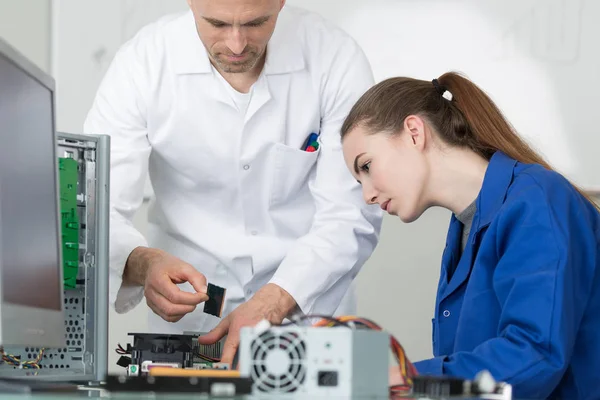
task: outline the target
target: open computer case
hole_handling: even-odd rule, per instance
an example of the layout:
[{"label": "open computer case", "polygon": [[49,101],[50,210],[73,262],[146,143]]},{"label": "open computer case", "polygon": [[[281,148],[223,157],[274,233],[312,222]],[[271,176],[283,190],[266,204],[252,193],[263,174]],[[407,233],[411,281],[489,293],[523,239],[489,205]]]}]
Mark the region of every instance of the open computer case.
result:
[{"label": "open computer case", "polygon": [[27,348],[5,347],[4,352],[7,356],[0,359],[0,378],[29,378],[46,381],[91,384],[102,382],[106,376],[108,368],[108,305],[109,178],[110,140],[107,135],[79,135],[57,132],[61,213],[61,226],[63,234],[64,308],[64,331],[66,347],[60,348]]}]

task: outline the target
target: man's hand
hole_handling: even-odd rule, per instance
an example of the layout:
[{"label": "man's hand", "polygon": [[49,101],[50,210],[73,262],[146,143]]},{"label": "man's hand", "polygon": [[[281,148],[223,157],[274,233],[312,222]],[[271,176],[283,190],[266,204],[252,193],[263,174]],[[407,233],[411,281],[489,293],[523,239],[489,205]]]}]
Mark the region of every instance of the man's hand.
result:
[{"label": "man's hand", "polygon": [[226,335],[228,335],[223,347],[221,362],[227,363],[231,366],[239,344],[240,328],[247,326],[253,326],[262,320],[265,319],[275,325],[281,323],[296,306],[296,302],[285,290],[274,284],[268,284],[262,288],[248,301],[238,307],[218,324],[212,331],[198,339],[200,344],[212,344],[216,342]]},{"label": "man's hand", "polygon": [[[199,272],[191,265],[161,250],[139,247],[134,250],[129,257],[123,277],[124,284],[144,286],[144,292],[147,304],[155,313],[168,322],[177,322],[187,314],[194,311],[197,305],[208,300],[207,291],[207,282],[205,276]],[[177,285],[188,281],[197,293],[182,292]]]}]

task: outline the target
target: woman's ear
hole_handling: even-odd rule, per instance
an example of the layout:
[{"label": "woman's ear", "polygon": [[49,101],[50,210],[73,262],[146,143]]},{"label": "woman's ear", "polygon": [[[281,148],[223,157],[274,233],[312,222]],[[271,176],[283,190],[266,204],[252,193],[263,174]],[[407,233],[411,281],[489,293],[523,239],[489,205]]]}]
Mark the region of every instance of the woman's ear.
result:
[{"label": "woman's ear", "polygon": [[414,115],[410,115],[405,119],[404,124],[404,131],[407,133],[410,140],[415,147],[416,148],[421,151],[425,149],[426,139],[425,123],[424,123],[423,119],[418,116]]}]

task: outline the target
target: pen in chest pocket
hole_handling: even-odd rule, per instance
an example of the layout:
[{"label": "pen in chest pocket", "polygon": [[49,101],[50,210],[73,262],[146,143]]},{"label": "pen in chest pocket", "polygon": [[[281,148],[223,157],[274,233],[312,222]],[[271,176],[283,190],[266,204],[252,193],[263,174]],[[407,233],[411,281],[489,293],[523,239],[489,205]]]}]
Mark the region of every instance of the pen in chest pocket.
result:
[{"label": "pen in chest pocket", "polygon": [[302,150],[305,151],[310,152],[314,152],[319,148],[319,144],[317,140],[319,136],[319,134],[315,133],[311,133],[307,138],[302,147]]}]

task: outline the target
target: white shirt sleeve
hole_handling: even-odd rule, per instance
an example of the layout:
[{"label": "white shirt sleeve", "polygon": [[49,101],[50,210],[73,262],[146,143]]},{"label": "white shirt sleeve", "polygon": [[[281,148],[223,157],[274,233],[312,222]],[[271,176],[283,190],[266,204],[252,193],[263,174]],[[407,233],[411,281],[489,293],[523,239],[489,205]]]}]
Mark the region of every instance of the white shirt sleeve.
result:
[{"label": "white shirt sleeve", "polygon": [[125,313],[137,305],[143,297],[143,288],[139,286],[122,286],[122,277],[127,259],[132,250],[139,246],[147,246],[147,242],[143,235],[133,226],[132,219],[142,203],[150,150],[150,145],[147,138],[146,122],[143,98],[139,88],[144,87],[141,82],[146,75],[133,44],[129,42],[119,50],[101,83],[84,125],[84,134],[110,134],[111,149],[110,204],[110,237],[109,241],[110,251],[109,258],[110,268],[109,291],[110,303],[118,313]]},{"label": "white shirt sleeve", "polygon": [[367,206],[363,199],[361,188],[346,167],[343,157],[340,135],[341,127],[351,108],[364,92],[374,84],[371,68],[363,52],[353,40],[338,47],[322,93],[322,119],[320,137],[320,150],[315,177],[308,183],[315,203],[316,211],[311,229],[308,234],[300,238],[290,250],[270,281],[286,290],[296,301],[302,313],[333,315],[353,280],[374,250],[378,241],[382,220],[382,212],[378,205]]}]

